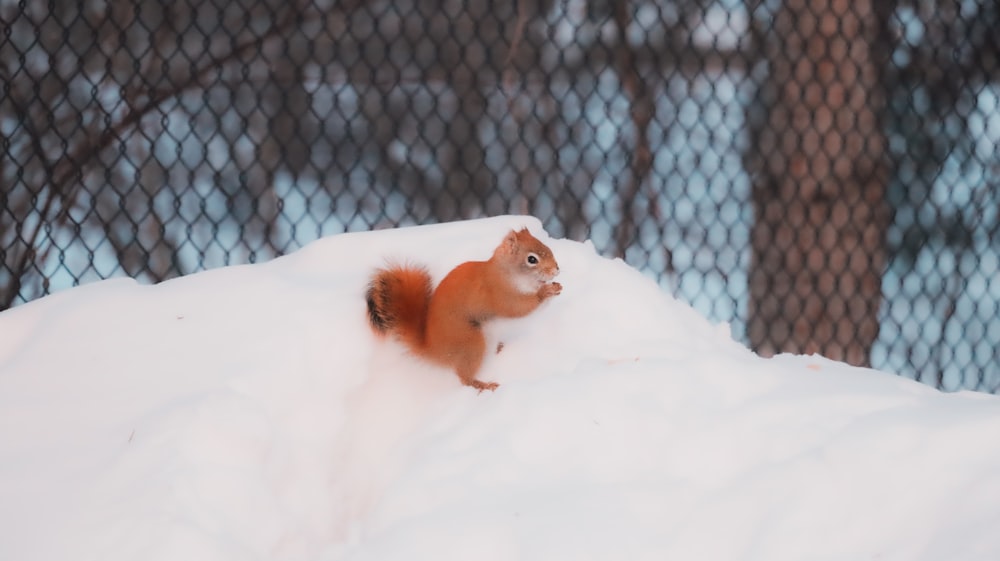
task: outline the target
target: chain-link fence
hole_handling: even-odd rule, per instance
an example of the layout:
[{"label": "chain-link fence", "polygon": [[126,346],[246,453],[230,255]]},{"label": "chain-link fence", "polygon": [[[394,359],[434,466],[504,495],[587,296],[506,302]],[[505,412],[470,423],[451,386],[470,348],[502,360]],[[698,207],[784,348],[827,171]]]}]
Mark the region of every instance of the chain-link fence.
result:
[{"label": "chain-link fence", "polygon": [[622,256],[714,321],[730,321],[735,335],[760,352],[811,352],[900,372],[946,389],[1000,389],[1000,279],[1000,104],[1000,8],[995,0],[801,0],[741,2],[737,0],[450,0],[40,1],[0,0],[0,188],[0,310],[78,283],[124,274],[153,282],[214,266],[270,259],[326,234],[509,213],[536,214],[552,235],[593,240],[602,253]]}]

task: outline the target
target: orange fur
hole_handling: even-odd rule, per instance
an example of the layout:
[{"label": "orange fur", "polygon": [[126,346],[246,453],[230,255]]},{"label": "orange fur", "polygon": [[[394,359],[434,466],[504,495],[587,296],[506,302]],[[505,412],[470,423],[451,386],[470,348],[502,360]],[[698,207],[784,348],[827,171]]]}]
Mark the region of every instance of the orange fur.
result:
[{"label": "orange fur", "polygon": [[560,293],[561,285],[550,280],[559,272],[558,265],[550,249],[526,230],[508,233],[489,261],[475,261],[463,263],[452,270],[432,292],[430,275],[422,267],[396,266],[376,271],[366,293],[370,325],[380,334],[393,333],[417,355],[434,363],[452,368],[464,384],[483,390],[496,388],[498,384],[479,381],[476,377],[486,352],[486,343],[482,330],[482,324],[496,317],[517,318],[531,313],[545,300]]}]

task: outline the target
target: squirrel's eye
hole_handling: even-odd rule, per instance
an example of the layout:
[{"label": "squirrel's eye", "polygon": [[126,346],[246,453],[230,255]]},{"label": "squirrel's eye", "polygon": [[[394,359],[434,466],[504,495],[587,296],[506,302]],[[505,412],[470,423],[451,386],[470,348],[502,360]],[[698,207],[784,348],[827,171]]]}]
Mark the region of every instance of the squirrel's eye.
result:
[{"label": "squirrel's eye", "polygon": [[538,257],[534,254],[529,254],[527,257],[527,262],[532,265],[534,265],[538,264]]}]

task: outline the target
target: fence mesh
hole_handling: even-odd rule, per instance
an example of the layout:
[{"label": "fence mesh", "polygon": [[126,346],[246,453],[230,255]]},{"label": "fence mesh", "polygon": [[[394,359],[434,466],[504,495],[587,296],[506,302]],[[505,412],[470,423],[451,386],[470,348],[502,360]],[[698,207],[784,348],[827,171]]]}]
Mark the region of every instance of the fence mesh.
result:
[{"label": "fence mesh", "polygon": [[553,236],[592,240],[603,254],[621,256],[714,321],[729,321],[735,335],[760,353],[811,352],[891,370],[945,389],[999,389],[1000,195],[1000,8],[995,1],[764,0],[558,0],[274,0],[214,1],[0,0],[0,310],[72,285],[124,274],[153,282],[216,266],[270,259],[328,234],[510,213],[533,213]]}]

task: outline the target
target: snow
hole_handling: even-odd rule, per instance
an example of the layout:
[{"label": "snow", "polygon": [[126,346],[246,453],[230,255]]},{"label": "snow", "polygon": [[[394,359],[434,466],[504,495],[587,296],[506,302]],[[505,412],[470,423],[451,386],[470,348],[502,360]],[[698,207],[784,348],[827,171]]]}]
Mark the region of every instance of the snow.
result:
[{"label": "snow", "polygon": [[[35,560],[504,560],[994,560],[1000,558],[1000,399],[975,393],[945,394],[897,376],[808,356],[757,357],[730,338],[728,326],[711,324],[621,261],[600,258],[589,243],[547,239],[534,217],[500,217],[486,220],[328,237],[269,263],[212,270],[148,287],[120,278],[70,290],[0,313],[0,559]],[[444,370],[417,362],[396,344],[377,341],[367,328],[363,295],[367,275],[389,257],[425,263],[437,279],[461,261],[487,258],[507,230],[524,225],[547,241],[560,263],[563,292],[528,318],[498,322],[488,332],[505,347],[487,359],[481,378],[502,384],[495,393],[476,393]]]}]

